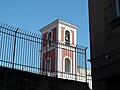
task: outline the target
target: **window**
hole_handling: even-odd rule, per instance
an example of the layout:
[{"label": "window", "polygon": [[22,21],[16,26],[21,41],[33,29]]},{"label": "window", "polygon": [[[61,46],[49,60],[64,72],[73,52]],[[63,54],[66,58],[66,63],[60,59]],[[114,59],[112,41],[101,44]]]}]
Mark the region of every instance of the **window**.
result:
[{"label": "window", "polygon": [[65,72],[71,72],[71,63],[68,57],[67,59],[66,57],[65,62]]},{"label": "window", "polygon": [[52,60],[48,59],[46,61],[46,71],[49,72],[50,72],[51,68],[51,61]]},{"label": "window", "polygon": [[51,45],[52,37],[52,33],[50,31],[47,36],[47,45]]},{"label": "window", "polygon": [[117,17],[120,16],[120,1],[119,0],[115,0],[115,2],[116,6],[115,4],[116,11],[116,15]]},{"label": "window", "polygon": [[67,31],[65,31],[65,44],[70,45],[70,33],[67,29]]},{"label": "window", "polygon": [[112,7],[109,6],[110,10],[111,8],[111,13],[113,16],[113,18],[115,18],[119,16],[120,16],[120,0],[110,0],[111,2]]},{"label": "window", "polygon": [[110,14],[109,12],[107,16],[106,16],[108,20],[108,24],[113,28],[117,27],[120,23],[120,0],[110,0],[111,2],[110,6],[108,6],[108,12],[110,9]]}]

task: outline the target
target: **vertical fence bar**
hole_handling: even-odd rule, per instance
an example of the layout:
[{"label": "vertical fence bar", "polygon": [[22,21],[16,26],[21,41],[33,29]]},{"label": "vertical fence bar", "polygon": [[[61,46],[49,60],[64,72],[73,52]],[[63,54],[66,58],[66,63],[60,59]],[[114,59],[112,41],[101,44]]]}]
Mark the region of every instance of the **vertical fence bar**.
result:
[{"label": "vertical fence bar", "polygon": [[76,77],[77,72],[76,74],[77,66],[76,64],[78,63],[76,63],[77,61],[76,62],[77,58],[77,53],[76,48],[77,50],[77,44],[75,47],[75,80],[77,80],[77,75]]},{"label": "vertical fence bar", "polygon": [[87,82],[87,63],[86,56],[86,52],[87,48],[85,48],[85,67],[86,79],[86,84]]},{"label": "vertical fence bar", "polygon": [[12,68],[14,68],[14,64],[15,60],[14,62],[15,58],[15,54],[16,42],[16,38],[17,32],[19,28],[17,28],[17,30],[15,32],[15,37],[14,44],[13,57],[13,64]]},{"label": "vertical fence bar", "polygon": [[[0,59],[2,55],[2,25],[0,21],[0,49],[1,47],[0,52]],[[2,63],[0,60],[0,65]]]}]

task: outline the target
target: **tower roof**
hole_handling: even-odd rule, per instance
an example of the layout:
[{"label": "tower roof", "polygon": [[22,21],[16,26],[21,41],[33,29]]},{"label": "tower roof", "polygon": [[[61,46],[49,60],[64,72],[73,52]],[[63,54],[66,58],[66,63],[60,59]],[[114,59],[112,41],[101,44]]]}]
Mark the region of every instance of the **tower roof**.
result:
[{"label": "tower roof", "polygon": [[53,26],[58,24],[59,23],[70,27],[76,29],[80,28],[79,27],[73,24],[71,24],[62,20],[58,19],[49,24],[39,30],[41,32],[42,32],[48,29]]}]

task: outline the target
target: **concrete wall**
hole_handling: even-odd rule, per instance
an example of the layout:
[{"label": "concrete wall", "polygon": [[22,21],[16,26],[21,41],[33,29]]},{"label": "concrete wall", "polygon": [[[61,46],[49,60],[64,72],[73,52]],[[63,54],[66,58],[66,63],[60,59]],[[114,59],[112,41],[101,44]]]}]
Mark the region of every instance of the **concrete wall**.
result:
[{"label": "concrete wall", "polygon": [[74,81],[70,80],[56,78],[52,77],[44,76],[32,73],[16,70],[2,67],[1,67],[0,68],[0,90],[89,90],[88,85],[87,83]]}]

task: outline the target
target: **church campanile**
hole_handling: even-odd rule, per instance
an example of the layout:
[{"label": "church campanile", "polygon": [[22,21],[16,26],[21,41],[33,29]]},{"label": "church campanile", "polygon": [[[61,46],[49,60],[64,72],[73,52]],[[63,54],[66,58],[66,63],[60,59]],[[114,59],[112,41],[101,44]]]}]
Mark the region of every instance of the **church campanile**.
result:
[{"label": "church campanile", "polygon": [[41,56],[41,68],[43,71],[43,72],[47,71],[47,72],[52,74],[57,73],[57,76],[60,77],[61,73],[61,72],[73,74],[76,74],[76,62],[77,64],[76,56],[77,58],[76,53],[76,47],[77,41],[76,39],[77,35],[76,37],[76,32],[78,28],[78,27],[74,25],[64,21],[58,19],[46,26],[41,29],[40,30],[41,34],[42,32],[42,39]]}]

